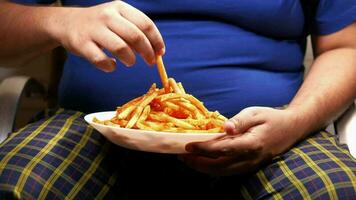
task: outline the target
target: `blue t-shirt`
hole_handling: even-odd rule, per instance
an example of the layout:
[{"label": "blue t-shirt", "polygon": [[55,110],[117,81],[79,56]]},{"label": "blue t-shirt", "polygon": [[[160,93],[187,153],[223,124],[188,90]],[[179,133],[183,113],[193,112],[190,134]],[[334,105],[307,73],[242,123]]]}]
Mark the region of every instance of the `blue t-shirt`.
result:
[{"label": "blue t-shirt", "polygon": [[[178,81],[182,82],[187,91],[203,101],[209,110],[218,110],[228,117],[232,117],[242,109],[251,106],[269,106],[273,107],[288,104],[295,95],[303,80],[303,64],[306,30],[305,21],[310,22],[311,30],[316,34],[324,35],[338,31],[356,20],[356,0],[318,0],[310,15],[306,15],[300,0],[269,1],[253,0],[223,0],[219,1],[189,0],[170,1],[166,0],[127,0],[126,2],[147,14],[155,22],[162,34],[166,45],[166,53],[164,59],[169,76],[173,77]],[[137,63],[131,68],[126,68],[119,62],[116,72],[110,73],[105,73],[97,69],[85,60],[69,53],[64,69],[59,92],[59,98],[61,107],[89,112],[111,110],[133,98],[144,94],[153,82],[160,83],[157,70],[144,64],[141,58],[137,58]],[[63,5],[89,6],[105,2],[105,0],[63,0]],[[51,1],[36,1],[40,3],[47,3]],[[20,0],[31,4],[34,0],[30,1]]]}]

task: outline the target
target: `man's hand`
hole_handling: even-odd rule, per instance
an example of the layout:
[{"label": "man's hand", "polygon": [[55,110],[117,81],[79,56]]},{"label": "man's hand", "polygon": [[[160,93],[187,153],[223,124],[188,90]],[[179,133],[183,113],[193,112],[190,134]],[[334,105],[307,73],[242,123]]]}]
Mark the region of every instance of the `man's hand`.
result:
[{"label": "man's hand", "polygon": [[52,22],[49,28],[52,37],[69,51],[85,58],[102,70],[109,72],[114,70],[116,65],[116,60],[107,56],[102,49],[106,49],[128,67],[135,63],[135,52],[141,55],[148,64],[155,64],[155,54],[163,55],[165,50],[164,42],[160,33],[152,20],[148,18],[145,14],[124,2],[120,1],[114,1],[108,3],[86,8],[58,8],[58,12],[52,14]]},{"label": "man's hand", "polygon": [[217,175],[223,175],[242,174],[250,172],[256,169],[262,163],[269,160],[287,150],[302,137],[303,126],[297,122],[298,120],[297,116],[291,110],[280,110],[264,107],[251,107],[244,110],[225,123],[225,128],[227,135],[211,141],[191,143],[186,146],[186,150],[191,153],[180,157],[187,165],[201,172]]}]

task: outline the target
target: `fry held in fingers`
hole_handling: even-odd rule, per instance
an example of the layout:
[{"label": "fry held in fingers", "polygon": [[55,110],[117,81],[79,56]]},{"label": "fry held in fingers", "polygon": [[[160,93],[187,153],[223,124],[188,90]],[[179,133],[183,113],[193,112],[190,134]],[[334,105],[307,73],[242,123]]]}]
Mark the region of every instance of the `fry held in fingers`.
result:
[{"label": "fry held in fingers", "polygon": [[162,82],[162,84],[164,88],[166,93],[169,93],[170,92],[169,81],[168,83],[168,78],[165,68],[162,58],[162,56],[157,56],[156,60],[157,64],[158,71]]}]

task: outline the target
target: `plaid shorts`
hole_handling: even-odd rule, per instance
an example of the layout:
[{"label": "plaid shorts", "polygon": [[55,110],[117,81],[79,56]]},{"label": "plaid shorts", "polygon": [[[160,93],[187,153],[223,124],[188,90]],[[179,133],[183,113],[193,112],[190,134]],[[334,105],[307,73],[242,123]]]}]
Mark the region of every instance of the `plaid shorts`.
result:
[{"label": "plaid shorts", "polygon": [[274,160],[254,174],[246,176],[214,177],[199,173],[187,167],[173,155],[140,152],[124,149],[112,144],[91,127],[86,124],[83,119],[83,113],[65,110],[60,110],[50,117],[31,124],[12,134],[5,142],[0,145],[0,199],[7,199],[356,199],[356,160],[351,157],[345,145],[339,145],[334,135],[324,132],[314,134],[284,154],[273,159]]}]

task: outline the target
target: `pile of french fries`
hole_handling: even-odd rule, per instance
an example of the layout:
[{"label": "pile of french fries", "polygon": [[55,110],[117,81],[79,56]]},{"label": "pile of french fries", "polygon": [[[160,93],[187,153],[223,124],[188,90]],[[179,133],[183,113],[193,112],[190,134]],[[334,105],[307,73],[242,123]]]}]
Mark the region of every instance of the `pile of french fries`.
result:
[{"label": "pile of french fries", "polygon": [[168,78],[161,56],[157,56],[157,61],[158,71],[162,81],[163,89],[156,88],[156,83],[152,85],[146,94],[132,100],[116,110],[116,116],[109,120],[101,121],[95,118],[93,120],[94,122],[106,125],[114,126],[118,127],[138,129],[154,131],[173,132],[186,133],[213,133],[224,132],[223,125],[227,119],[217,111],[211,112],[197,99],[193,96],[186,93],[184,87],[180,82],[178,83],[172,78]]},{"label": "pile of french fries", "polygon": [[169,90],[164,88],[158,89],[155,84],[152,85],[146,94],[134,99],[120,107],[117,108],[116,112],[116,116],[109,120],[101,121],[95,118],[93,120],[94,122],[118,127],[157,131],[171,132],[192,133],[216,133],[224,131],[223,124],[227,119],[217,111],[211,112],[197,99],[193,96],[186,93],[184,88],[181,83],[177,83],[173,78],[168,78]]}]

